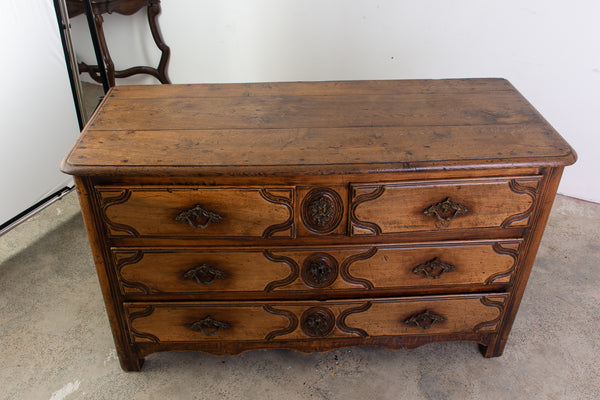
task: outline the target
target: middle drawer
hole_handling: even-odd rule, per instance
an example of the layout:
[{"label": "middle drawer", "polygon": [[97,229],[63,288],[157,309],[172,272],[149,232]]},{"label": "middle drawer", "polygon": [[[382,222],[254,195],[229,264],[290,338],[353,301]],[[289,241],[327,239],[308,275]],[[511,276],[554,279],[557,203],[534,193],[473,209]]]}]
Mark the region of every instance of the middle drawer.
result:
[{"label": "middle drawer", "polygon": [[366,291],[402,293],[417,290],[428,292],[456,291],[458,285],[465,291],[489,290],[491,285],[508,285],[516,268],[521,239],[489,241],[456,242],[348,247],[247,249],[128,249],[117,248],[112,250],[114,266],[122,294],[126,296],[171,295],[193,295],[200,298],[205,295],[215,298],[226,298],[235,294],[237,299],[246,292],[248,298],[275,298],[279,296],[305,294],[349,295],[353,292],[362,293]]}]

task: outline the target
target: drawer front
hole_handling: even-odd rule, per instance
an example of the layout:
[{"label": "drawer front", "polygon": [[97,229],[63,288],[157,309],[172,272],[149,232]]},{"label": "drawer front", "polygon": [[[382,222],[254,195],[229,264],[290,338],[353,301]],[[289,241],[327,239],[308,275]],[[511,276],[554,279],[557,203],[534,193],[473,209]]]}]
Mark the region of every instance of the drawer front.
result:
[{"label": "drawer front", "polygon": [[425,181],[381,184],[351,185],[352,198],[350,212],[350,235],[381,235],[398,233],[460,229],[521,227],[528,227],[541,176],[517,177],[454,180],[450,181]]},{"label": "drawer front", "polygon": [[266,238],[277,236],[294,237],[293,206],[294,189],[290,188],[196,188],[190,187],[126,188],[102,187],[98,189],[101,205],[102,216],[109,236],[158,237],[217,237],[221,238],[234,237]]},{"label": "drawer front", "polygon": [[462,285],[475,287],[491,284],[505,284],[509,282],[515,269],[520,240],[448,243],[346,248],[281,249],[259,250],[204,250],[182,249],[144,250],[118,249],[112,252],[123,294],[192,294],[247,293],[253,296],[275,297],[284,292],[319,292],[385,290],[453,288]]},{"label": "drawer front", "polygon": [[255,341],[296,340],[322,338],[374,337],[404,335],[429,335],[487,333],[496,331],[505,307],[506,294],[432,296],[431,297],[375,299],[368,301],[356,301],[348,300],[317,302],[279,302],[261,303],[251,302],[229,303],[222,302],[164,303],[124,303],[132,342],[147,343],[211,341]]}]

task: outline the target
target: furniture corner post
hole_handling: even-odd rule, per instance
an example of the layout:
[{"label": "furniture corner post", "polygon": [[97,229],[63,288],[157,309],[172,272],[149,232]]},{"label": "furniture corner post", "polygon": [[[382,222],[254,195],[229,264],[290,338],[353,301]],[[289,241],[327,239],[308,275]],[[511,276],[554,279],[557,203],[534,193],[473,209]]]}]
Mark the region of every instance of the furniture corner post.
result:
[{"label": "furniture corner post", "polygon": [[139,356],[137,351],[129,339],[124,312],[119,301],[118,285],[114,284],[115,280],[114,271],[111,267],[111,263],[107,248],[103,243],[105,239],[102,233],[100,219],[94,202],[89,178],[75,176],[74,178],[84,222],[88,236],[97,274],[99,281],[116,349],[122,369],[126,371],[140,371],[144,360]]},{"label": "furniture corner post", "polygon": [[536,213],[532,217],[534,219],[528,231],[524,249],[522,253],[526,255],[524,259],[520,260],[518,269],[522,270],[516,274],[520,278],[514,282],[511,294],[507,301],[507,307],[497,335],[490,340],[487,346],[480,345],[480,350],[483,356],[487,358],[492,357],[497,357],[502,355],[510,332],[520,305],[537,253],[551,210],[562,174],[564,167],[550,167],[544,170],[544,177],[538,190],[539,196],[537,200],[536,209]]}]

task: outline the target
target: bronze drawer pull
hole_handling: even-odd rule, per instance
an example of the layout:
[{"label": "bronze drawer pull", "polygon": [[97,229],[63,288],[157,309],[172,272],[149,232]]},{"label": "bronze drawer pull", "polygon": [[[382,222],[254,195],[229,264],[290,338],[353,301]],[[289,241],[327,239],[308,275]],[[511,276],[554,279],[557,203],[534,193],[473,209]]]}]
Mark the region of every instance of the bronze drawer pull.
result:
[{"label": "bronze drawer pull", "polygon": [[435,323],[440,323],[445,321],[445,318],[439,315],[429,311],[425,309],[425,311],[407,318],[404,322],[405,324],[414,326],[423,329],[429,329]]},{"label": "bronze drawer pull", "polygon": [[[212,223],[214,224],[219,223],[223,220],[222,216],[214,212],[205,209],[200,205],[195,205],[194,207],[188,210],[180,212],[175,218],[175,221],[184,223],[188,223],[192,228],[197,229],[205,229]],[[204,220],[204,223],[200,222]]]},{"label": "bronze drawer pull", "polygon": [[[426,278],[430,279],[438,279],[446,272],[450,272],[455,270],[455,266],[441,262],[437,256],[435,258],[423,264],[417,266],[411,271],[415,274],[423,273]],[[440,271],[438,273],[434,273],[435,269]]]},{"label": "bronze drawer pull", "polygon": [[435,217],[442,223],[448,223],[453,220],[456,216],[464,215],[469,211],[467,207],[458,203],[451,201],[449,197],[444,200],[434,205],[430,206],[423,211],[423,215],[430,217]]},{"label": "bronze drawer pull", "polygon": [[224,279],[228,276],[226,272],[210,266],[206,264],[202,264],[190,269],[183,274],[183,278],[189,280],[193,280],[198,283],[204,285],[209,285],[213,283],[218,279]]},{"label": "bronze drawer pull", "polygon": [[219,331],[228,329],[232,326],[228,323],[223,321],[216,320],[209,316],[207,316],[199,321],[197,321],[191,324],[190,329],[194,331],[199,331],[205,336],[212,336],[216,335]]}]

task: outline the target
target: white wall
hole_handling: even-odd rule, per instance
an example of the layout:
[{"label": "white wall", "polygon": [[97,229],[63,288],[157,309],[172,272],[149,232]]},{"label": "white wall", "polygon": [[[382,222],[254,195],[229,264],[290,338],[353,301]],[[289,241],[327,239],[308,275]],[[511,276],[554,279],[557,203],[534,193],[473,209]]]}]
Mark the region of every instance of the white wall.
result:
[{"label": "white wall", "polygon": [[72,179],[59,171],[60,163],[79,133],[79,129],[57,22],[52,0],[11,0],[3,2],[0,14],[0,35],[3,39],[2,58],[0,65],[0,186],[3,192],[0,198],[0,225],[65,185],[72,185]]},{"label": "white wall", "polygon": [[[168,73],[174,83],[371,79],[444,78],[463,77],[504,77],[510,80],[571,144],[579,154],[577,165],[567,168],[558,192],[600,203],[600,184],[592,184],[600,171],[600,3],[596,0],[503,0],[426,0],[414,1],[390,0],[164,0],[160,24],[165,40],[173,51]],[[147,63],[156,65],[160,54],[153,44],[143,12],[131,18],[113,15],[105,16],[108,41],[118,68]],[[74,36],[89,37],[84,18],[73,19]],[[91,47],[86,43],[75,43],[82,58],[93,61]],[[151,77],[125,79],[121,83],[155,83]]]}]

